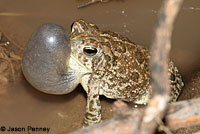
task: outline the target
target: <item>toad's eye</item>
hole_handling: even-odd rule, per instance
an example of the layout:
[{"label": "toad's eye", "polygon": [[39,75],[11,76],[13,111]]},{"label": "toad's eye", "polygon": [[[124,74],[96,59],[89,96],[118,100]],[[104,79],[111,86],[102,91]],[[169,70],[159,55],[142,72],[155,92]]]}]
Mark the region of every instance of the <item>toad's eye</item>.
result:
[{"label": "toad's eye", "polygon": [[88,55],[89,56],[94,56],[97,52],[97,48],[93,46],[85,46],[83,49],[84,54]]}]

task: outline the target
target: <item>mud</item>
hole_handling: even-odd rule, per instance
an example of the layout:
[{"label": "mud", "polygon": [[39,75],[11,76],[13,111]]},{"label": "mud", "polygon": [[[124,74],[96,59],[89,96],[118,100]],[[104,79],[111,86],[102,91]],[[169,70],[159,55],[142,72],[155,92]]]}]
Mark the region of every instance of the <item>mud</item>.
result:
[{"label": "mud", "polygon": [[[161,4],[161,0],[153,0],[149,1],[141,0],[110,0],[110,2],[104,3],[98,3],[81,9],[77,9],[77,6],[88,1],[76,0],[59,0],[61,1],[45,0],[41,1],[37,0],[32,1],[22,0],[15,1],[11,0],[0,0],[0,30],[3,34],[2,42],[10,42],[10,46],[4,46],[2,47],[15,55],[10,58],[16,59],[13,62],[14,74],[9,64],[5,65],[5,59],[0,58],[0,75],[2,77],[1,72],[4,72],[4,78],[0,77],[1,84],[0,89],[0,103],[1,107],[0,112],[0,119],[1,125],[9,126],[24,127],[29,126],[50,127],[50,133],[56,133],[69,132],[81,127],[84,115],[86,102],[86,95],[81,86],[78,86],[76,90],[69,94],[60,96],[48,95],[35,90],[24,78],[21,72],[20,65],[20,58],[29,38],[36,28],[42,24],[51,22],[61,25],[70,33],[70,26],[72,22],[80,18],[87,20],[85,21],[96,23],[102,30],[109,30],[117,32],[127,37],[132,41],[143,46],[149,47],[151,43],[153,29],[157,21],[158,11]],[[169,55],[178,67],[182,75],[186,85],[192,82],[192,76],[198,72],[200,68],[200,37],[199,39],[200,31],[200,1],[196,0],[184,1],[179,15],[176,21],[173,34],[171,55]],[[112,115],[111,104],[114,101],[101,96],[103,111],[103,119],[109,119]],[[186,87],[179,99],[189,99],[200,95],[200,89],[194,90]],[[184,134],[196,131],[199,129],[192,129],[192,131],[188,130],[180,130],[178,133]]]}]

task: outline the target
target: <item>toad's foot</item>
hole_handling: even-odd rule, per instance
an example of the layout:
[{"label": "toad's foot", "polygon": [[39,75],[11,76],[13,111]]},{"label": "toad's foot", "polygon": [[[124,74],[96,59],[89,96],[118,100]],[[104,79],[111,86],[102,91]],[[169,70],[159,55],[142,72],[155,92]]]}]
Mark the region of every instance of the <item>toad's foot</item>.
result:
[{"label": "toad's foot", "polygon": [[86,112],[83,125],[84,125],[84,127],[99,123],[100,121],[101,123],[101,107],[99,97],[99,95],[93,95],[89,97],[88,97],[87,101]]}]

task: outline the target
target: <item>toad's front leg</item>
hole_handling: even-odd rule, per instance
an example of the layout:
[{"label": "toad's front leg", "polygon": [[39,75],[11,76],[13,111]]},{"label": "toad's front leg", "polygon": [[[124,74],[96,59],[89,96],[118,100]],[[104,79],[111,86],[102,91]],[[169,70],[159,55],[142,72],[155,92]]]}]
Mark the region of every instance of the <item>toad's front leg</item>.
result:
[{"label": "toad's front leg", "polygon": [[83,126],[88,126],[101,122],[101,107],[99,97],[99,89],[98,82],[96,80],[92,79],[90,79],[87,87],[88,88],[87,93],[87,99],[86,112]]}]

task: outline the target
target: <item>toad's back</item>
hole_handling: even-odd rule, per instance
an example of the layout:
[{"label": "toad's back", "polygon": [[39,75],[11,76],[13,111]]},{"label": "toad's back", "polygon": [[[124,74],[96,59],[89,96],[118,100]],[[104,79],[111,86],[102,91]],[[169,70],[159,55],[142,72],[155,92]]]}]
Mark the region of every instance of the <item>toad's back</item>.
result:
[{"label": "toad's back", "polygon": [[[150,80],[149,73],[149,51],[145,48],[141,46],[135,44],[131,42],[126,38],[121,36],[118,34],[111,32],[101,32],[99,36],[101,37],[102,41],[100,41],[103,47],[103,54],[103,58],[102,62],[95,67],[95,65],[93,69],[94,74],[98,76],[99,80],[101,81],[99,85],[100,94],[104,95],[109,98],[116,98],[121,99],[126,101],[130,101],[138,104],[142,104],[147,102],[150,96],[151,92]],[[177,68],[174,66],[172,62],[169,62],[169,72],[172,91],[171,96],[171,100],[174,101],[176,100],[183,86],[183,83],[181,77],[178,72]]]},{"label": "toad's back", "polygon": [[[100,31],[96,25],[88,23],[82,20],[79,20],[74,27],[78,27],[72,32],[71,42],[72,40],[72,54],[91,72],[92,78],[87,77],[83,77],[83,82],[82,83],[83,87],[87,87],[90,82],[93,81],[98,82],[98,86],[94,87],[99,89],[99,94],[104,95],[109,98],[120,99],[127,101],[133,102],[139,104],[146,103],[151,95],[152,90],[150,85],[149,68],[149,51],[145,48],[139,45],[134,44],[125,37],[113,32],[107,31]],[[171,86],[172,90],[171,95],[171,100],[174,101],[176,100],[184,84],[183,83],[180,75],[177,69],[171,61],[169,63],[169,73]]]}]

